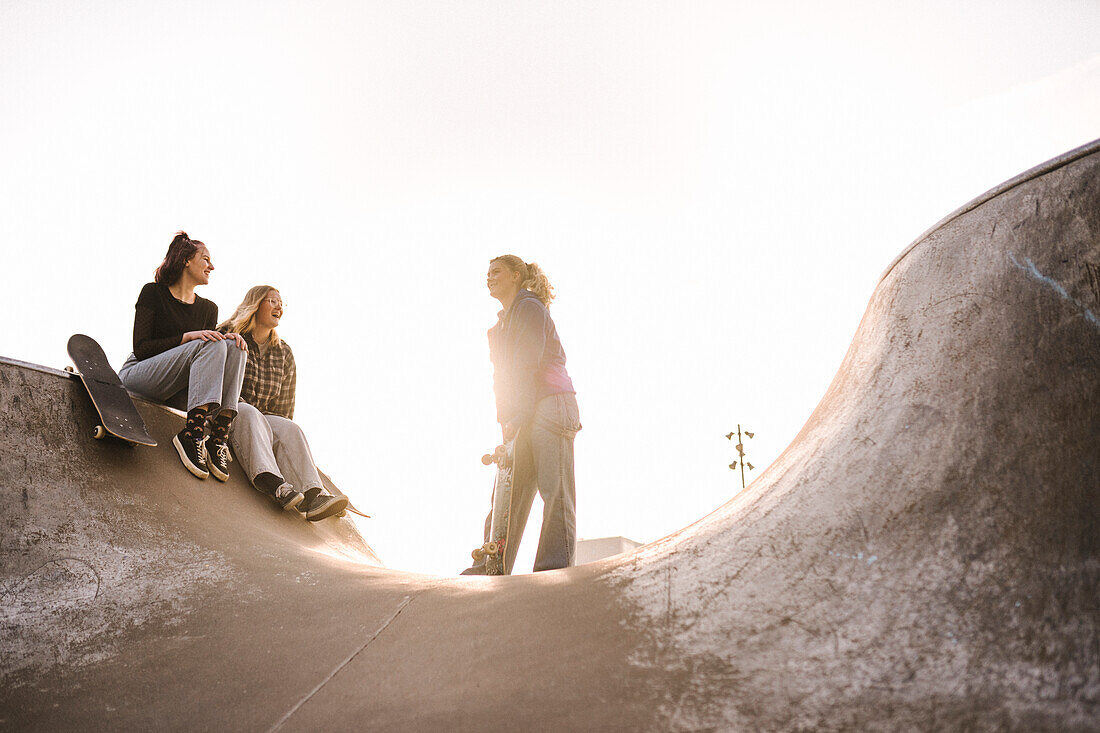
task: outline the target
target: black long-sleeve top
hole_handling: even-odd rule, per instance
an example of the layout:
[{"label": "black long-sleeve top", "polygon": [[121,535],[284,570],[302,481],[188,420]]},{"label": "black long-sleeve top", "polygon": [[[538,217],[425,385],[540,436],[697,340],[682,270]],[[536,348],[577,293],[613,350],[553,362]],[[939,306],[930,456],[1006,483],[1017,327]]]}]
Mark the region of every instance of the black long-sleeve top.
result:
[{"label": "black long-sleeve top", "polygon": [[183,334],[190,331],[214,329],[217,323],[218,309],[216,304],[196,295],[194,303],[189,304],[178,300],[172,295],[167,285],[160,283],[147,283],[142,289],[136,302],[133,338],[134,353],[138,360],[143,360],[164,352],[181,344]]}]

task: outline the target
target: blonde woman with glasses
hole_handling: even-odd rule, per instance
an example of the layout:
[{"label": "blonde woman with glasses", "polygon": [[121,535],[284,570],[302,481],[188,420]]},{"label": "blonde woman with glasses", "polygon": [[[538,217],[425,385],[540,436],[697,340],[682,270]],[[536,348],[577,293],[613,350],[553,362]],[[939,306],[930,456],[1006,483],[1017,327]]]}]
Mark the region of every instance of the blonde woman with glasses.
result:
[{"label": "blonde woman with glasses", "polygon": [[293,420],[295,406],[296,368],[292,349],[276,332],[286,307],[278,290],[268,285],[258,285],[248,290],[243,300],[230,317],[218,326],[218,330],[228,334],[239,334],[248,345],[248,358],[239,400],[238,414],[229,437],[234,453],[256,489],[272,497],[284,510],[298,509],[309,521],[318,521],[344,511],[348,503],[347,497],[335,497],[325,491],[303,431]]}]

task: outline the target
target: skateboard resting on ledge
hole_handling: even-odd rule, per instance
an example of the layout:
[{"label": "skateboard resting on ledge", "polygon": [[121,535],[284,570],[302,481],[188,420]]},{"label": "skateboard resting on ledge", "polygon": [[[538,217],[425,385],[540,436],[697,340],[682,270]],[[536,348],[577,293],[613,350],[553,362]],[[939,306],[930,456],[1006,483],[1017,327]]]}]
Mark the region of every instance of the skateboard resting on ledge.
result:
[{"label": "skateboard resting on ledge", "polygon": [[76,368],[66,367],[67,371],[74,373],[81,379],[98,414],[100,422],[92,430],[92,436],[96,439],[102,439],[110,435],[134,445],[156,446],[157,442],[150,435],[128,392],[123,385],[118,375],[111,366],[101,346],[91,337],[77,333],[68,340],[67,350]]}]

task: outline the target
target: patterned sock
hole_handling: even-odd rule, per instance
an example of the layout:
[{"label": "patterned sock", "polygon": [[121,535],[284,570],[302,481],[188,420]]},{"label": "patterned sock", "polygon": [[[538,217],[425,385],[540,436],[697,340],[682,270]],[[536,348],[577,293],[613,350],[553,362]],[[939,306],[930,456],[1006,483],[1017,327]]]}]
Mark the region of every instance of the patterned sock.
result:
[{"label": "patterned sock", "polygon": [[204,433],[209,410],[208,406],[199,406],[188,411],[184,431],[185,434],[193,438],[197,438],[201,439]]},{"label": "patterned sock", "polygon": [[226,442],[233,420],[234,416],[226,413],[220,413],[210,421],[210,435],[215,441]]}]

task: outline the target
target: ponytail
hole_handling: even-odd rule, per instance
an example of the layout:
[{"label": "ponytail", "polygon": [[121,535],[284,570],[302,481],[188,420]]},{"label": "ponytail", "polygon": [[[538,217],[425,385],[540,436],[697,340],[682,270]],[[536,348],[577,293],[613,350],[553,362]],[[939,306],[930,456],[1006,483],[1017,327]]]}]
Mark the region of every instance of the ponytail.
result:
[{"label": "ponytail", "polygon": [[161,264],[157,269],[154,276],[154,282],[172,285],[180,278],[187,262],[195,253],[198,249],[205,246],[203,242],[190,239],[186,232],[181,230],[175,235]]},{"label": "ponytail", "polygon": [[538,264],[533,262],[527,263],[528,277],[524,282],[522,286],[532,292],[542,301],[545,306],[549,307],[555,296],[552,285],[550,283],[547,276]]}]

